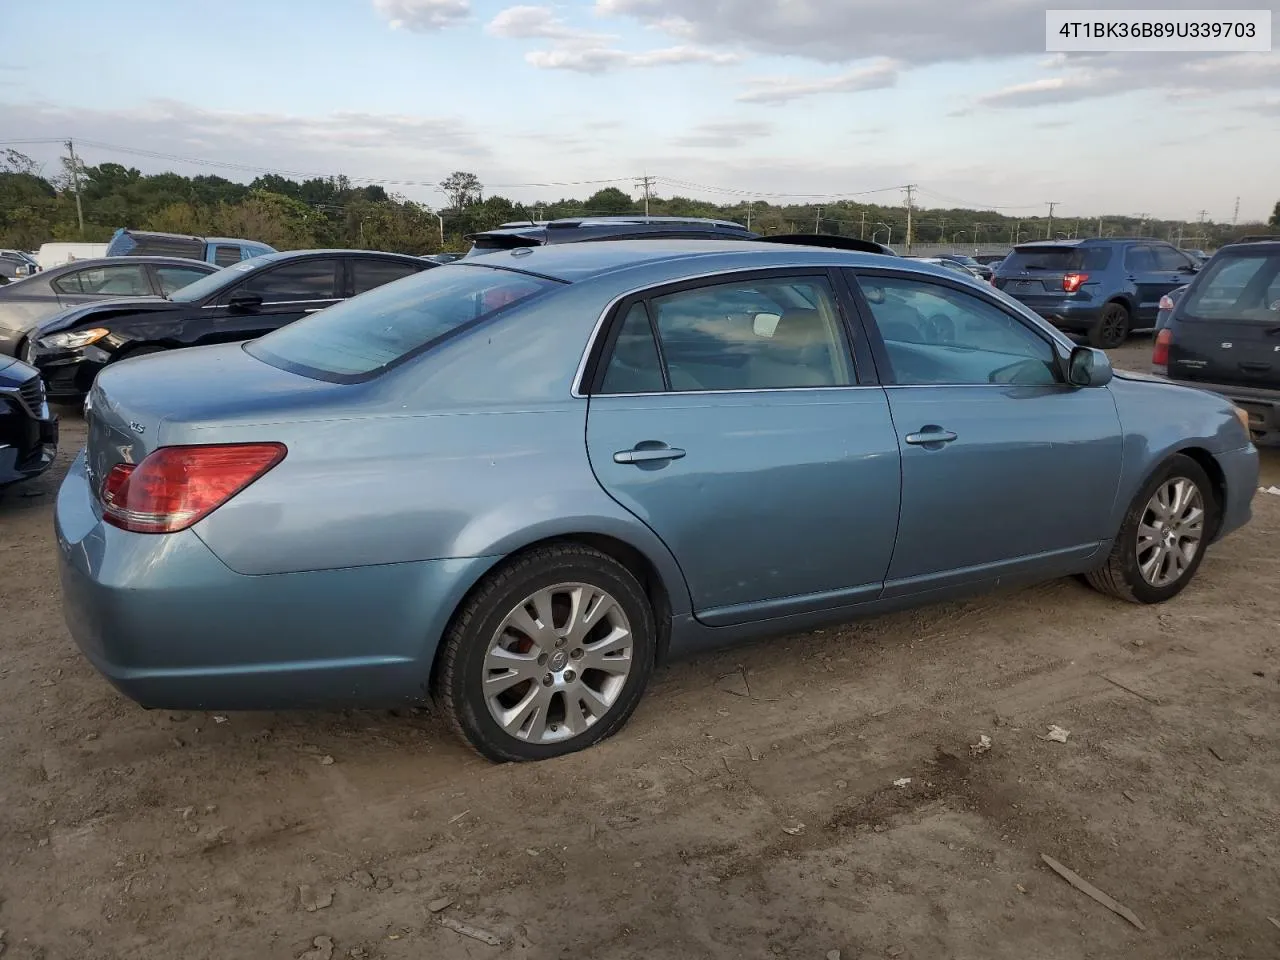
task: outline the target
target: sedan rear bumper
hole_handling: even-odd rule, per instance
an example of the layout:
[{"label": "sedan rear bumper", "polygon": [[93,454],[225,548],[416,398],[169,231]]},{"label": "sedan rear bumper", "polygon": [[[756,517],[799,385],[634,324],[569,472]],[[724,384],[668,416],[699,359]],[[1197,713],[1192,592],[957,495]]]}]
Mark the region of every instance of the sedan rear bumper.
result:
[{"label": "sedan rear bumper", "polygon": [[75,641],[94,666],[123,693],[145,706],[175,709],[285,709],[346,706],[392,706],[423,701],[437,644],[457,603],[493,560],[485,558],[452,559],[261,576],[241,576],[225,566],[192,529],[169,535],[132,534],[102,522],[80,455],[70,469],[58,495],[55,518],[65,619]]}]

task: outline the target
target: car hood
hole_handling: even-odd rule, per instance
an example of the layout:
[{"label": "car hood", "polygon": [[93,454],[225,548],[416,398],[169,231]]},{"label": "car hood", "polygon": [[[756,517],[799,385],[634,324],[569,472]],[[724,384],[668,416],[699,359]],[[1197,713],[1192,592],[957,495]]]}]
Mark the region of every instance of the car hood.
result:
[{"label": "car hood", "polygon": [[1162,376],[1145,372],[1121,369],[1113,369],[1113,375],[1118,378],[1133,381],[1151,383],[1156,383],[1168,386],[1186,386],[1186,384],[1176,382]]},{"label": "car hood", "polygon": [[0,355],[0,386],[24,382],[36,373],[34,369],[12,357]]},{"label": "car hood", "polygon": [[41,336],[98,321],[104,322],[113,316],[125,313],[158,312],[178,310],[187,305],[172,302],[159,296],[133,298],[117,298],[85,304],[65,309],[40,323],[30,336]]}]

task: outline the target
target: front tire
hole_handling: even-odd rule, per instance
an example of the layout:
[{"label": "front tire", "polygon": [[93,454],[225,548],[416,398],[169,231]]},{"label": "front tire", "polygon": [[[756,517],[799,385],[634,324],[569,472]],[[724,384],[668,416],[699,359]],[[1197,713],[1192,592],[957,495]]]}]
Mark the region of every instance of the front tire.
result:
[{"label": "front tire", "polygon": [[1088,333],[1088,341],[1091,346],[1102,349],[1113,349],[1121,346],[1127,341],[1131,328],[1131,318],[1129,310],[1123,303],[1112,302],[1104,305],[1098,319]]},{"label": "front tire", "polygon": [[640,583],[629,570],[599,550],[576,544],[560,544],[537,548],[500,566],[483,580],[454,617],[443,641],[435,690],[444,712],[462,738],[484,757],[497,762],[546,759],[572,753],[602,741],[621,728],[637,706],[654,666],[657,633],[652,607]]},{"label": "front tire", "polygon": [[1085,575],[1086,582],[1101,592],[1134,603],[1149,604],[1165,602],[1180,593],[1194,577],[1218,521],[1219,506],[1209,479],[1203,468],[1192,458],[1179,454],[1171,458],[1155,472],[1132,502],[1105,565]]}]

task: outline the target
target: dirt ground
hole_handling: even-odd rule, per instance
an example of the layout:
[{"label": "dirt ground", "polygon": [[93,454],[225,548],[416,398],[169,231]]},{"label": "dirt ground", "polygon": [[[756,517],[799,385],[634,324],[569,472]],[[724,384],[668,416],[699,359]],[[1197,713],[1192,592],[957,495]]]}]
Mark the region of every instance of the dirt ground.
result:
[{"label": "dirt ground", "polygon": [[[61,470],[0,504],[0,922],[3,958],[131,958],[653,958],[982,958],[1274,958],[1280,955],[1280,555],[1280,497],[1258,494],[1253,524],[1212,550],[1191,589],[1160,609],[1123,605],[1069,580],[761,644],[661,669],[633,722],[608,744],[557,762],[493,767],[471,756],[425,712],[195,715],[142,710],[115,693],[78,655],[61,624],[50,513]],[[1048,854],[1131,908],[1143,932],[1070,886],[1040,861]],[[63,466],[83,440],[83,426],[71,411],[64,418]],[[1265,483],[1280,484],[1280,456],[1267,454]],[[495,946],[459,933],[458,922],[493,935]],[[1071,731],[1065,744],[1041,738],[1054,723]],[[1124,361],[1140,365],[1150,344],[1124,350]],[[970,755],[983,734],[991,750]]]}]

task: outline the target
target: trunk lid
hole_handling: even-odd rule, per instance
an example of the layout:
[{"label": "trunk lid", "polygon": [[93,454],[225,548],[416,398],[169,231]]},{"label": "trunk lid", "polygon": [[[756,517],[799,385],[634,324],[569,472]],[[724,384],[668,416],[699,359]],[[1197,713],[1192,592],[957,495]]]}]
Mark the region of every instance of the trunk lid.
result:
[{"label": "trunk lid", "polygon": [[[250,356],[238,343],[178,350],[113,363],[99,374],[84,406],[87,429],[86,461],[90,482],[96,495],[111,468],[119,463],[138,463],[157,447],[190,442],[238,442],[244,435],[237,427],[294,417],[351,388],[311,379],[273,367]],[[223,437],[212,427],[226,427]]]},{"label": "trunk lid", "polygon": [[1063,288],[1063,278],[1070,273],[1096,273],[1106,269],[1111,253],[1107,247],[1084,247],[1076,245],[1046,245],[1017,246],[1001,264],[995,278],[995,285],[1018,299],[1071,296]]}]

